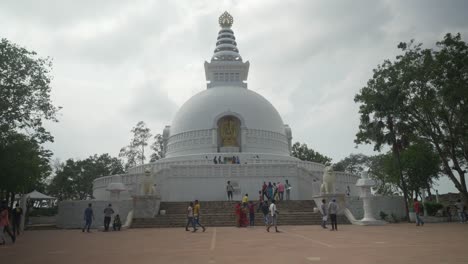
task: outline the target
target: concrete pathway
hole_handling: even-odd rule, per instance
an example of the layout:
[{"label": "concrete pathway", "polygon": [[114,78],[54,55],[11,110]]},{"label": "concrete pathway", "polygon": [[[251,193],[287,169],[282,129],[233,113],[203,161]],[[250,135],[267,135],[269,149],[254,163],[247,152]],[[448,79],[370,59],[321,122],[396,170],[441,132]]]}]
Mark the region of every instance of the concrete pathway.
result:
[{"label": "concrete pathway", "polygon": [[118,232],[101,232],[83,233],[79,230],[30,231],[19,237],[15,245],[0,246],[0,263],[30,264],[79,263],[133,264],[148,263],[187,263],[194,264],[203,263],[270,264],[323,263],[358,264],[373,263],[422,263],[426,264],[437,263],[464,264],[468,263],[468,224],[449,223],[451,224],[428,224],[423,227],[417,227],[412,224],[391,224],[379,227],[339,226],[340,230],[336,232],[325,230],[318,226],[280,226],[281,233],[267,233],[263,227],[247,228],[224,227],[220,228],[208,227],[206,232],[191,233],[181,229],[134,229]]}]

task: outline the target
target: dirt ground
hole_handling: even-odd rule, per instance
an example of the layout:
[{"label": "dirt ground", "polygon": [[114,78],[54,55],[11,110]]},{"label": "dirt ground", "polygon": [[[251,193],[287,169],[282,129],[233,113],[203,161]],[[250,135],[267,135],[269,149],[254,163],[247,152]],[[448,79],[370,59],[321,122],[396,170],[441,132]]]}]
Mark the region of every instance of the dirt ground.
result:
[{"label": "dirt ground", "polygon": [[37,264],[72,263],[107,263],[111,264],[128,263],[134,264],[145,263],[188,263],[192,264],[203,263],[254,263],[258,264],[334,263],[347,264],[384,263],[433,263],[468,264],[468,224],[450,223],[448,224],[427,224],[423,227],[417,227],[412,224],[390,224],[378,227],[367,227],[347,225],[339,227],[339,231],[335,232],[324,230],[319,226],[280,226],[281,233],[268,232],[262,227],[247,228],[223,227],[210,227],[204,232],[191,233],[181,229],[132,229],[119,232],[99,232],[83,233],[79,230],[62,230],[28,231],[21,235],[15,245],[0,246],[0,257],[1,263],[21,264],[26,263]]}]

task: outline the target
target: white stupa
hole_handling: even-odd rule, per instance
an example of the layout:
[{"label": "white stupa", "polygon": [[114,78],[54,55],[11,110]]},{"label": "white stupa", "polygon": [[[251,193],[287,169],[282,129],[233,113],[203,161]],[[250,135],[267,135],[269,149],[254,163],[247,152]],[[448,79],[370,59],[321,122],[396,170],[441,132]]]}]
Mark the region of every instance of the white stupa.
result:
[{"label": "white stupa", "polygon": [[[226,199],[225,183],[230,180],[236,188],[238,198],[247,193],[256,198],[263,182],[283,182],[288,181],[291,185],[291,199],[311,199],[315,194],[319,194],[324,165],[300,160],[291,156],[292,133],[290,127],[284,123],[280,115],[271,103],[258,93],[248,89],[247,80],[250,63],[244,61],[240,55],[232,27],[233,17],[225,11],[219,18],[220,31],[217,38],[215,50],[210,62],[205,62],[205,71],[207,88],[190,98],[178,111],[171,126],[166,126],[163,132],[164,146],[164,158],[155,162],[131,168],[127,174],[102,177],[93,181],[93,194],[96,199],[105,200],[110,198],[106,188],[111,182],[122,182],[128,190],[121,193],[121,199],[129,198],[135,194],[141,194],[145,169],[150,170],[158,191],[163,201],[189,201],[195,199],[207,201]],[[359,177],[344,173],[337,173],[336,192],[344,193],[350,187],[351,194],[358,195],[354,185]]]}]

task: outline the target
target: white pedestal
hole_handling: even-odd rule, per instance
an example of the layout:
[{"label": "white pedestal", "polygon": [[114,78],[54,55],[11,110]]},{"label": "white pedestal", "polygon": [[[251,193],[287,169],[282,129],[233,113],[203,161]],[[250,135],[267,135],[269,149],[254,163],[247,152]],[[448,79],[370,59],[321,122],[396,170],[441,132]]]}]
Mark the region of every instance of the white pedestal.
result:
[{"label": "white pedestal", "polygon": [[133,199],[133,217],[136,218],[151,218],[155,217],[158,213],[160,207],[160,203],[161,199],[159,195],[136,195],[132,197]]}]

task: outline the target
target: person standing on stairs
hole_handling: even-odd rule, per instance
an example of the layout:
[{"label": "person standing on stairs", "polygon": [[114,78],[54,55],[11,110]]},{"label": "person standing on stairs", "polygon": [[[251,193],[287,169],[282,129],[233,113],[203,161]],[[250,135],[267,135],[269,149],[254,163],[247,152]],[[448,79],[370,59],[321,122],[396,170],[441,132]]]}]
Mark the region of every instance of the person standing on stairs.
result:
[{"label": "person standing on stairs", "polygon": [[196,227],[197,225],[201,227],[202,227],[203,231],[204,233],[206,229],[203,225],[201,225],[199,221],[200,211],[200,205],[198,200],[195,200],[194,211],[194,226]]},{"label": "person standing on stairs", "polygon": [[228,201],[232,201],[233,199],[233,195],[234,187],[232,186],[230,181],[227,181],[226,192],[227,190]]}]

